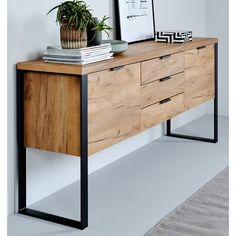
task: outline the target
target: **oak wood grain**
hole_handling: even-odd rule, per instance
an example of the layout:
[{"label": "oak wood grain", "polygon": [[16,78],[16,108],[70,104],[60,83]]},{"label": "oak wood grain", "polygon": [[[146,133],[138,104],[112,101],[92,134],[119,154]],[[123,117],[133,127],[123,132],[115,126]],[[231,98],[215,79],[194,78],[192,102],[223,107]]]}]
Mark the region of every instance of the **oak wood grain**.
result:
[{"label": "oak wood grain", "polygon": [[[171,44],[147,42],[130,45],[128,51],[123,54],[118,55],[112,60],[84,66],[66,65],[44,63],[40,60],[16,64],[18,69],[27,70],[24,74],[24,127],[25,133],[24,140],[25,146],[44,150],[80,156],[80,74],[88,74],[88,136],[89,142],[88,146],[90,155],[102,150],[128,138],[144,130],[174,117],[182,112],[214,98],[214,43],[217,43],[217,39],[210,39],[198,38],[191,43],[181,44]],[[159,80],[171,76],[169,80]],[[171,54],[170,57],[159,58]],[[164,100],[171,97],[171,100]]]},{"label": "oak wood grain", "polygon": [[215,61],[211,59],[214,53],[214,45],[207,45],[200,47],[185,51],[185,69],[194,68],[192,67],[199,66],[203,66],[210,61],[214,61],[213,62]]},{"label": "oak wood grain", "polygon": [[141,120],[142,130],[152,127],[160,123],[172,118],[181,113],[184,111],[184,95],[183,93],[170,98],[172,99],[168,102],[163,104],[157,103],[142,109],[141,114]]},{"label": "oak wood grain", "polygon": [[167,98],[171,97],[184,92],[184,79],[185,81],[184,73],[180,73],[166,78],[168,80],[161,81],[163,80],[158,80],[141,86],[141,104],[142,108],[143,108]]},{"label": "oak wood grain", "polygon": [[168,55],[167,53],[167,57],[161,58],[156,58],[151,60],[145,61],[141,63],[141,69],[142,73],[141,76],[141,80],[142,84],[143,84],[158,80],[167,76],[170,76],[174,74],[179,73],[184,71],[184,53],[180,53]]},{"label": "oak wood grain", "polygon": [[123,67],[119,70],[115,71],[108,70],[91,74],[89,75],[88,90],[88,97],[89,105],[88,109],[89,129],[89,153],[92,154],[134,135],[140,131],[140,64],[138,63]]},{"label": "oak wood grain", "polygon": [[55,152],[69,154],[79,156],[80,152],[80,81],[78,76],[73,76],[32,72],[25,72],[24,77],[24,142],[26,147],[36,148]]},{"label": "oak wood grain", "polygon": [[205,48],[199,50],[197,49],[186,51],[185,56],[185,63],[186,67],[185,74],[185,109],[187,110],[191,108],[213,99],[215,94],[214,90],[215,90],[214,80],[215,76],[214,71],[214,45],[210,45]]},{"label": "oak wood grain", "polygon": [[80,66],[78,65],[67,65],[51,63],[46,63],[41,60],[36,60],[18,63],[17,68],[21,70],[27,70],[31,71],[59,73],[72,74],[78,75],[87,74],[119,66],[126,65],[134,63],[152,59],[163,56],[168,54],[172,54],[192,49],[205,45],[210,45],[218,42],[217,38],[194,38],[192,42],[187,43],[183,44],[177,44],[157,43],[153,41],[150,41],[129,45],[129,49],[124,53],[120,54],[114,56],[114,59],[106,61],[94,63],[87,65]]}]

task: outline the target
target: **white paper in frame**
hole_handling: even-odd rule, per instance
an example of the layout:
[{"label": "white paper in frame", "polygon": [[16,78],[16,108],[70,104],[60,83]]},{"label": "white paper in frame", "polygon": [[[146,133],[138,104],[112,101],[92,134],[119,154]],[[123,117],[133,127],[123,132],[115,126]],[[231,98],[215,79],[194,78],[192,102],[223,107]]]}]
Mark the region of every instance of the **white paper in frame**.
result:
[{"label": "white paper in frame", "polygon": [[154,8],[153,0],[115,0],[116,10],[116,38],[127,41],[130,43],[147,40],[154,39],[155,31]]}]

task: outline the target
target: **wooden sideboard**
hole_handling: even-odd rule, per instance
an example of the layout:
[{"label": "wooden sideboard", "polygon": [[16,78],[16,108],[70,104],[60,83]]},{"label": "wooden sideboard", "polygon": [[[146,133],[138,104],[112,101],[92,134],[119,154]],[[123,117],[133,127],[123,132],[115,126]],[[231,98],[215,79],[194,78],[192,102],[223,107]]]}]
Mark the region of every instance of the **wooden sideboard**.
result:
[{"label": "wooden sideboard", "polygon": [[[167,135],[175,137],[188,138],[202,141],[217,142],[218,136],[217,103],[218,99],[217,88],[217,56],[218,40],[214,38],[194,38],[193,42],[182,44],[168,44],[149,41],[130,45],[128,51],[122,54],[115,55],[114,59],[83,66],[45,63],[41,60],[17,63],[17,108],[19,179],[19,212],[28,215],[82,229],[88,225],[87,193],[87,160],[88,156],[102,150],[137,134],[160,123],[167,121]],[[32,210],[26,207],[26,147],[73,155],[81,157],[81,218],[80,222]],[[181,113],[206,102],[214,98],[214,139],[172,134],[170,120]]]}]

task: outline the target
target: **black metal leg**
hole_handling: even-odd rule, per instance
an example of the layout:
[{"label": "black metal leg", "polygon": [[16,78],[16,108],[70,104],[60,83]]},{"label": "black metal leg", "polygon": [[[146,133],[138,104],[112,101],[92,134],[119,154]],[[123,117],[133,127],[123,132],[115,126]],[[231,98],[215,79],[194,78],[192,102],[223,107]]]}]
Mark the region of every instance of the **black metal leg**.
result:
[{"label": "black metal leg", "polygon": [[19,70],[17,72],[17,79],[16,83],[17,93],[17,102],[16,100],[17,108],[17,150],[18,154],[17,158],[18,164],[18,211],[23,211],[26,207],[26,149],[24,146],[24,95],[23,97],[24,91],[24,85],[23,72]]},{"label": "black metal leg", "polygon": [[81,147],[81,163],[80,161],[81,169],[81,200],[81,227],[85,229],[88,225],[88,93],[87,95],[88,89],[88,80],[87,75],[85,75],[81,77],[81,84],[80,88],[81,98]]},{"label": "black metal leg", "polygon": [[209,138],[200,137],[185,135],[173,133],[171,131],[171,120],[168,120],[166,126],[166,136],[178,138],[187,139],[198,141],[208,142],[213,143],[217,143],[218,141],[218,43],[216,43],[215,46],[215,89],[214,108],[214,137],[213,139]]},{"label": "black metal leg", "polygon": [[80,118],[81,128],[80,138],[81,142],[80,173],[80,178],[81,204],[80,221],[73,220],[58,216],[42,212],[27,208],[26,197],[27,190],[26,181],[26,149],[24,145],[24,76],[24,72],[17,69],[17,149],[18,171],[18,200],[19,204],[18,209],[18,213],[29,216],[59,224],[72,227],[79,229],[85,229],[88,225],[88,120],[87,109],[88,105],[87,88],[87,74],[80,77],[81,84],[80,88],[81,100],[80,112],[81,116]]},{"label": "black metal leg", "polygon": [[218,43],[216,43],[215,46],[215,91],[214,108],[214,142],[217,143],[218,141],[218,96],[219,98],[218,91]]}]

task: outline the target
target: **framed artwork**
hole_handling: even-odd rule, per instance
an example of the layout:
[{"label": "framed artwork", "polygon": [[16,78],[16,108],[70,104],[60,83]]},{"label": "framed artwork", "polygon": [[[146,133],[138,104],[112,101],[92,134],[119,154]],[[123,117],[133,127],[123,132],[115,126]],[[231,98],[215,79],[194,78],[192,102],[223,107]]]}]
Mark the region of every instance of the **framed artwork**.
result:
[{"label": "framed artwork", "polygon": [[116,25],[116,38],[122,40],[129,41],[127,42],[131,43],[153,39],[154,39],[155,35],[155,26],[154,9],[154,5],[153,0],[115,0]]}]

